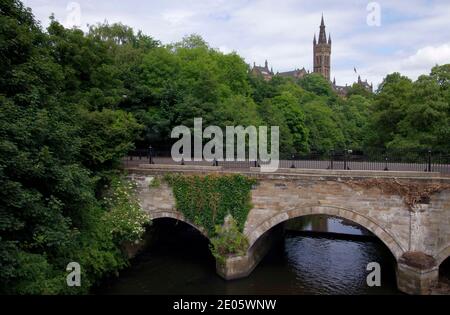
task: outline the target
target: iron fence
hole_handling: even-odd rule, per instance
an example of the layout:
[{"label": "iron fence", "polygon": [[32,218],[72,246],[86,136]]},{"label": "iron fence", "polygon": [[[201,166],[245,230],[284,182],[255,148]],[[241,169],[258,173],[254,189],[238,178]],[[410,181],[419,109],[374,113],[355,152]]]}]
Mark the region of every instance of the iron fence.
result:
[{"label": "iron fence", "polygon": [[[319,169],[340,170],[394,171],[437,172],[450,175],[450,154],[446,152],[429,150],[380,150],[373,149],[369,150],[348,150],[314,151],[302,154],[292,154],[289,158],[283,157],[279,162],[279,168]],[[123,162],[128,166],[143,164],[178,164],[189,165],[220,166],[226,169],[248,169],[251,167],[259,167],[262,162],[258,160],[210,161],[192,161],[184,158],[181,162],[175,162],[171,156],[170,150],[163,150],[150,148],[146,149],[135,150],[129,153]]]}]

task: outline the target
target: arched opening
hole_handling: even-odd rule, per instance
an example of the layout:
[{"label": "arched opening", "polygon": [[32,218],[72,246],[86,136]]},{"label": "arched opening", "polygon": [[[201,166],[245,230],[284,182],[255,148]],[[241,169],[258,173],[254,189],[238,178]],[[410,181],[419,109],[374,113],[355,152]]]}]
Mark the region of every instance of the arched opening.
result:
[{"label": "arched opening", "polygon": [[396,239],[389,231],[382,227],[369,217],[361,215],[353,210],[330,206],[313,206],[309,207],[304,207],[296,208],[275,214],[247,232],[250,246],[253,246],[261,236],[274,227],[291,219],[307,216],[320,214],[324,215],[333,216],[350,221],[366,229],[372,233],[385,244],[396,259],[399,259],[406,250]]},{"label": "arched opening", "polygon": [[[340,217],[323,214],[308,214],[291,218],[273,225],[260,238],[266,243],[270,233],[277,234],[281,227],[284,232],[280,240],[270,242],[273,244],[252,275],[256,278],[262,278],[271,282],[271,286],[281,288],[286,291],[279,290],[281,294],[398,294],[395,269],[396,265],[396,258],[389,248],[373,233],[360,224]],[[374,262],[378,263],[381,269],[381,286],[368,286],[367,277],[373,270],[367,270],[368,264]],[[271,270],[278,270],[276,277],[262,277]],[[262,245],[259,240],[252,245],[256,248]]]},{"label": "arched opening", "polygon": [[439,282],[435,293],[449,295],[450,293],[450,256],[449,256],[440,263],[439,268]]},{"label": "arched opening", "polygon": [[198,256],[203,255],[204,252],[209,250],[209,239],[198,229],[194,226],[183,221],[171,218],[158,218],[152,220],[152,224],[148,232],[151,236],[152,240],[149,249],[158,248],[165,250],[184,252]]},{"label": "arched opening", "polygon": [[[215,259],[209,250],[210,240],[199,230],[191,224],[169,217],[153,218],[151,226],[148,228],[145,236],[146,244],[139,254],[130,261],[130,266],[121,272],[120,276],[104,283],[100,289],[100,294],[187,294],[191,293],[200,294],[208,294],[208,289],[201,287],[205,280],[215,275]],[[193,286],[194,290],[190,290],[189,286]]]}]

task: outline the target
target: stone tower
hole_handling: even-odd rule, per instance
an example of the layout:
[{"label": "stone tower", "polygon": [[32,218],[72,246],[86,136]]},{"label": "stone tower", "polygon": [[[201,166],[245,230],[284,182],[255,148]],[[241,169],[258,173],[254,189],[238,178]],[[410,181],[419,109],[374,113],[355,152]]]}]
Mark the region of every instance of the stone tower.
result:
[{"label": "stone tower", "polygon": [[322,74],[330,82],[331,60],[331,36],[329,36],[327,41],[326,29],[324,21],[323,14],[320,27],[320,32],[318,42],[316,39],[316,35],[314,35],[313,45],[313,49],[314,61],[313,60],[314,68],[314,72]]}]

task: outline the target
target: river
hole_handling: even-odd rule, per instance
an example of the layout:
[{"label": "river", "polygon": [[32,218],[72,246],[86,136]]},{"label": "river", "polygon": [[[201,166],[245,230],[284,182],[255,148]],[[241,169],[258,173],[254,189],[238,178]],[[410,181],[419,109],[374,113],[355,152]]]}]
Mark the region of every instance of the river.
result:
[{"label": "river", "polygon": [[[153,246],[131,261],[131,267],[121,272],[118,278],[108,279],[99,287],[94,290],[95,294],[250,294],[293,294],[297,295],[312,294],[400,294],[396,287],[394,258],[386,247],[376,238],[364,238],[339,236],[335,237],[331,234],[305,235],[296,231],[288,231],[284,239],[274,246],[248,278],[226,282],[216,275],[214,259],[209,252],[208,243],[201,235],[185,224],[170,220],[157,220],[152,228],[153,234],[159,237]],[[355,235],[367,234],[364,230],[348,224],[337,218],[305,219],[296,222],[295,226],[300,226],[302,230],[317,230]],[[366,278],[369,273],[366,269],[369,262],[378,262],[381,267],[381,287],[367,287]]]}]

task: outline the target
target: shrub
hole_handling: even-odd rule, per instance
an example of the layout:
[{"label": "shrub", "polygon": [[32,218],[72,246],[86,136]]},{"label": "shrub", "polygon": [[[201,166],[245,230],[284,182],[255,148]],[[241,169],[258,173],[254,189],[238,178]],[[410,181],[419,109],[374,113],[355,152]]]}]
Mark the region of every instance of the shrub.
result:
[{"label": "shrub", "polygon": [[227,257],[234,255],[245,255],[248,248],[248,241],[244,234],[239,230],[236,220],[231,216],[227,216],[226,223],[222,226],[216,226],[216,236],[211,239],[210,249],[217,262],[220,264],[224,264]]},{"label": "shrub", "polygon": [[145,225],[150,222],[149,216],[142,210],[138,201],[135,195],[135,184],[129,181],[113,180],[111,187],[110,194],[104,198],[107,207],[109,211],[105,213],[104,220],[105,225],[109,228],[110,233],[111,233],[116,244],[120,244],[126,241],[131,242],[139,241],[142,237],[145,231]]}]

